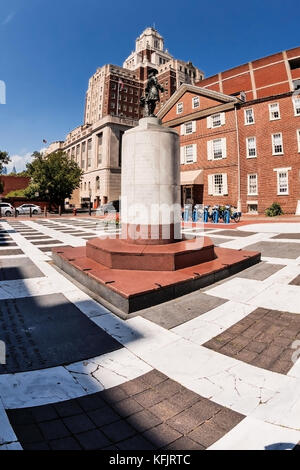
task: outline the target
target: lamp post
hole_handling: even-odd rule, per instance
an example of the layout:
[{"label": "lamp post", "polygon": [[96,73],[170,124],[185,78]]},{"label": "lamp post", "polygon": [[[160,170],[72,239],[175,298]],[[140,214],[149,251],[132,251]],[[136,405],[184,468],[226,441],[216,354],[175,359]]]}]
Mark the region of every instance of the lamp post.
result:
[{"label": "lamp post", "polygon": [[92,193],[91,188],[89,188],[89,216],[91,216],[91,197]]}]

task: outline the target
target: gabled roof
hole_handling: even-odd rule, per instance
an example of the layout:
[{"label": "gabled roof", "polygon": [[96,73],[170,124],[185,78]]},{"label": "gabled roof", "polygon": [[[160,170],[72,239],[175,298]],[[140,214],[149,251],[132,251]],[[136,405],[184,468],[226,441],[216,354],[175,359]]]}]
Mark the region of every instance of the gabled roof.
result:
[{"label": "gabled roof", "polygon": [[157,114],[157,118],[163,118],[167,113],[186,92],[190,92],[196,95],[203,96],[210,98],[215,99],[223,103],[243,103],[239,98],[221,93],[219,92],[196,86],[187,84],[182,84],[159,111]]}]

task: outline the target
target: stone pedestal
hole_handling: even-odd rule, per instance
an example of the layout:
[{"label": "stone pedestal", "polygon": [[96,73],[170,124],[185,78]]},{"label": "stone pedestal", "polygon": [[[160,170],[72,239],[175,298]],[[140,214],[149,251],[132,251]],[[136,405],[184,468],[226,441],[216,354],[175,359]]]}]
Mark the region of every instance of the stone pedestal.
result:
[{"label": "stone pedestal", "polygon": [[179,137],[176,131],[162,126],[160,120],[155,117],[148,117],[140,120],[138,126],[126,132],[123,137],[121,191],[122,223],[122,239],[127,240],[133,243],[146,245],[151,244],[168,244],[181,239],[180,175]]},{"label": "stone pedestal", "polygon": [[186,294],[231,275],[259,261],[260,253],[220,248],[216,248],[208,237],[200,237],[188,240],[181,239],[180,174],[179,137],[174,130],[163,127],[158,119],[149,117],[139,120],[139,126],[126,132],[123,137],[121,214],[122,230],[121,237],[89,240],[85,247],[76,248],[68,247],[53,249],[53,259],[56,265],[106,301],[109,307],[121,316]]}]

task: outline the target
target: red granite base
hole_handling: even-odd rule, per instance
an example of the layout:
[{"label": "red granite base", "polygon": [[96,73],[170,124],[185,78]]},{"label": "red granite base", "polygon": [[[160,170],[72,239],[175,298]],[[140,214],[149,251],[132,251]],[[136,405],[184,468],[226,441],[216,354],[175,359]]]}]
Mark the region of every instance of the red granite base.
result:
[{"label": "red granite base", "polygon": [[[199,264],[199,257],[194,265],[187,266],[170,269],[172,262],[163,270],[163,264],[159,261],[159,253],[154,253],[153,258],[161,269],[153,270],[154,264],[149,263],[150,269],[126,269],[118,254],[115,265],[119,268],[107,266],[88,256],[88,247],[70,247],[52,248],[54,263],[61,269],[70,275],[76,280],[106,301],[116,313],[120,312],[127,314],[173,299],[214,283],[246,268],[260,261],[260,253],[243,250],[236,250],[214,247],[214,259],[208,260],[203,259]],[[208,239],[206,246],[210,247],[212,242]],[[97,243],[93,240],[92,246],[96,249]],[[112,258],[108,257],[110,263]],[[205,248],[203,254],[205,258]]]},{"label": "red granite base", "polygon": [[122,239],[96,238],[87,242],[86,247],[86,256],[91,259],[103,265],[112,269],[136,270],[151,271],[173,271],[193,265],[198,264],[216,259],[213,242],[207,237],[194,238],[194,239],[179,241],[162,245],[142,245],[134,244]]}]

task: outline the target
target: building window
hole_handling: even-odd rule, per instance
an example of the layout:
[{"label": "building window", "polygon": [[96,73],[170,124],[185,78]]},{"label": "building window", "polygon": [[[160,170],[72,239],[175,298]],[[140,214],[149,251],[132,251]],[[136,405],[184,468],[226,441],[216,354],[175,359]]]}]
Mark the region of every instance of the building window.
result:
[{"label": "building window", "polygon": [[248,203],[248,213],[253,213],[257,214],[258,212],[258,204],[256,203]]},{"label": "building window", "polygon": [[272,134],[272,141],[273,155],[283,154],[283,146],[282,133]]},{"label": "building window", "polygon": [[270,120],[276,120],[280,119],[280,114],[279,103],[273,103],[269,105],[269,112]]},{"label": "building window", "polygon": [[252,158],[257,157],[256,142],[256,137],[249,137],[246,139],[247,145],[247,158]]},{"label": "building window", "polygon": [[181,102],[182,103],[178,103],[176,108],[177,112],[177,114],[181,114],[183,111],[183,103]]},{"label": "building window", "polygon": [[221,116],[220,114],[216,114],[211,116],[212,121],[210,122],[212,122],[212,126],[213,128],[221,126]]},{"label": "building window", "polygon": [[187,135],[193,133],[193,123],[191,122],[187,122],[189,123],[185,123],[185,135]]},{"label": "building window", "polygon": [[87,164],[88,168],[91,167],[92,163],[92,139],[90,139],[88,140],[87,149]]},{"label": "building window", "polygon": [[293,101],[294,109],[295,116],[300,116],[300,95],[293,97]]},{"label": "building window", "polygon": [[96,191],[99,191],[100,189],[100,178],[98,175],[96,178]]},{"label": "building window", "polygon": [[245,110],[245,125],[249,125],[254,123],[255,122],[254,119],[254,112],[252,108],[250,108]]},{"label": "building window", "polygon": [[257,174],[249,174],[248,177],[248,195],[257,195],[258,193],[258,187],[257,178]]},{"label": "building window", "polygon": [[198,96],[197,97],[193,97],[192,100],[192,108],[194,109],[199,107],[200,105],[200,100]]},{"label": "building window", "polygon": [[289,188],[288,187],[288,172],[287,170],[283,170],[281,171],[277,171],[277,194],[280,195],[287,195],[288,193]]},{"label": "building window", "polygon": [[223,194],[223,175],[221,174],[215,174],[214,177],[214,193],[215,195],[219,195]]},{"label": "building window", "polygon": [[110,103],[110,108],[113,109],[115,108],[115,103],[113,102]]},{"label": "building window", "polygon": [[223,158],[222,139],[215,139],[217,140],[213,140],[213,159],[221,159]]},{"label": "building window", "polygon": [[72,147],[71,152],[71,160],[74,161],[75,155],[75,147]]},{"label": "building window", "polygon": [[99,167],[102,163],[102,148],[103,134],[102,132],[97,135],[98,143],[98,151],[97,153],[98,165]]},{"label": "building window", "polygon": [[193,149],[193,145],[187,145],[189,146],[185,146],[185,163],[190,164],[188,163],[193,163],[194,159]]}]

